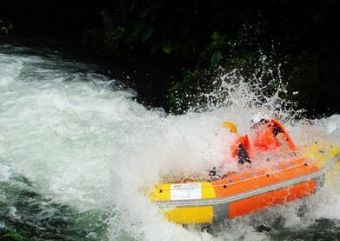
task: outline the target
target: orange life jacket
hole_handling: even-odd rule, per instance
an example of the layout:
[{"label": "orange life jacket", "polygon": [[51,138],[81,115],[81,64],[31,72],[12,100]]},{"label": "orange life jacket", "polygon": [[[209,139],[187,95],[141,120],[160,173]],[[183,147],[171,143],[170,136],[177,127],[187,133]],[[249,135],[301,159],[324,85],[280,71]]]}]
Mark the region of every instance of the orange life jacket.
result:
[{"label": "orange life jacket", "polygon": [[283,126],[278,120],[272,119],[269,123],[265,123],[260,126],[256,131],[254,140],[253,141],[254,148],[255,148],[262,151],[274,150],[280,147],[281,145],[276,137],[277,133],[281,133],[284,135],[284,139],[291,151],[296,151],[296,147],[292,140]]},{"label": "orange life jacket", "polygon": [[295,144],[284,127],[282,124],[282,123],[275,119],[272,119],[273,127],[274,128],[276,127],[280,129],[284,135],[284,138],[287,144],[291,151],[297,151],[297,148]]}]

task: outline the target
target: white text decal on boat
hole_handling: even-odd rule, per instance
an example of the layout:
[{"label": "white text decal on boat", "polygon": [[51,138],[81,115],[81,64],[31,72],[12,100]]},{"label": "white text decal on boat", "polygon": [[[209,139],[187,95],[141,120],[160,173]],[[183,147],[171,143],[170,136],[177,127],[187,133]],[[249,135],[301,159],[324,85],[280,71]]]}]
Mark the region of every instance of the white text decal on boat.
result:
[{"label": "white text decal on boat", "polygon": [[200,199],[202,198],[201,189],[201,183],[189,183],[185,184],[172,184],[171,187],[171,200],[183,200],[196,199]]}]

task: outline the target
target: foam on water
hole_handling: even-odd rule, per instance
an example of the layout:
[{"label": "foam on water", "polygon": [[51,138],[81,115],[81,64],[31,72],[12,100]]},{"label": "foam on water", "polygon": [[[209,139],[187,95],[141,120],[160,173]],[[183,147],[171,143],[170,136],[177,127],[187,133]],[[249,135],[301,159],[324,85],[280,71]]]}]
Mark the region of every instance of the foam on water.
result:
[{"label": "foam on water", "polygon": [[[340,219],[340,211],[334,212],[340,205],[340,191],[332,190],[324,190],[309,200],[310,208],[304,221],[297,214],[298,204],[270,209],[265,213],[228,222],[211,233],[195,229],[187,229],[167,222],[156,207],[148,201],[141,190],[156,183],[165,175],[205,175],[211,166],[222,166],[227,169],[236,168],[235,163],[226,163],[228,156],[226,148],[233,138],[228,132],[220,127],[223,121],[230,120],[238,124],[239,131],[246,134],[249,130],[249,119],[255,113],[261,112],[266,115],[278,115],[287,121],[293,118],[290,112],[282,111],[280,99],[277,93],[266,99],[264,105],[259,105],[256,93],[252,91],[254,87],[237,80],[234,73],[224,76],[219,90],[211,95],[229,93],[221,105],[199,112],[192,112],[179,116],[167,115],[161,110],[148,110],[133,100],[135,93],[130,90],[115,89],[116,81],[94,73],[87,67],[52,56],[42,57],[20,53],[0,54],[0,181],[7,180],[16,172],[32,181],[35,190],[57,202],[69,205],[80,212],[96,209],[103,210],[108,214],[106,231],[110,240],[240,240],[258,240],[269,239],[266,235],[256,231],[256,222],[268,223],[271,216],[283,216],[287,225],[297,224],[319,217]],[[287,122],[287,128],[300,143],[322,134],[322,129],[326,127],[335,140],[340,142],[340,116],[335,115],[329,118],[315,121],[315,125],[311,127],[303,121]],[[308,128],[309,137],[305,135]]]}]

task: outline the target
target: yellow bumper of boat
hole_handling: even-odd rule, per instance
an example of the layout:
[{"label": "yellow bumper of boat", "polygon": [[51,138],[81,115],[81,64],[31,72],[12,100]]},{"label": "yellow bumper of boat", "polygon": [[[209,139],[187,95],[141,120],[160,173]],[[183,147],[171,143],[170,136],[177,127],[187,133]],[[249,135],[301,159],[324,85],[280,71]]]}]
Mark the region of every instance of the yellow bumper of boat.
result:
[{"label": "yellow bumper of boat", "polygon": [[203,206],[201,207],[190,207],[174,208],[170,210],[163,210],[165,217],[171,222],[181,224],[208,223],[212,223],[213,221],[214,216],[213,211],[213,207],[211,206]]},{"label": "yellow bumper of boat", "polygon": [[[327,161],[331,159],[340,153],[340,147],[332,144],[326,143],[316,143],[314,144],[309,146],[304,149],[304,156],[311,159],[321,170],[326,164],[327,166]],[[340,161],[338,161],[336,165],[332,168],[330,170],[325,176],[324,180],[325,180],[324,184],[326,188],[334,186],[333,185],[340,176]]]},{"label": "yellow bumper of boat", "polygon": [[[186,207],[166,209],[162,209],[163,214],[169,221],[180,224],[206,223],[212,223],[214,216],[214,211],[212,206],[201,206],[197,207]],[[156,186],[152,192],[151,191],[150,197],[151,201],[168,201],[173,199],[175,197],[171,197],[171,191],[174,187],[170,184],[160,184]],[[199,185],[201,193],[197,194],[203,199],[209,199],[216,198],[215,191],[211,183],[207,182],[194,183],[194,185]],[[185,184],[190,186],[190,183]],[[194,193],[190,195],[195,195]]]}]

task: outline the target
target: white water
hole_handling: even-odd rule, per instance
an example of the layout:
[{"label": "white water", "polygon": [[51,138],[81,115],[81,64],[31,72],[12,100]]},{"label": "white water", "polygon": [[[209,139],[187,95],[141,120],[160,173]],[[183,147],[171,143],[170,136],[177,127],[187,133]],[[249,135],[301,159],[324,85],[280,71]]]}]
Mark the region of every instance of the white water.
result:
[{"label": "white water", "polygon": [[[293,204],[288,207],[273,208],[266,213],[233,221],[211,234],[197,230],[187,229],[167,222],[159,213],[158,209],[147,200],[140,190],[157,182],[162,175],[178,173],[204,173],[212,166],[220,166],[227,158],[225,151],[231,136],[219,126],[227,119],[238,123],[239,131],[245,134],[249,129],[249,121],[252,114],[265,109],[256,107],[246,107],[247,101],[255,98],[244,85],[237,86],[231,97],[235,104],[199,113],[190,113],[180,116],[167,115],[161,110],[148,110],[133,100],[134,92],[127,90],[111,90],[116,82],[104,76],[93,73],[90,68],[52,56],[27,55],[14,48],[18,53],[0,54],[0,180],[6,180],[14,173],[18,173],[28,178],[33,183],[35,190],[57,202],[70,205],[80,212],[95,209],[103,210],[109,214],[107,234],[110,240],[236,240],[260,240],[269,239],[263,234],[255,231],[256,223],[266,223],[273,213],[283,215],[287,225],[298,225],[320,217],[340,219],[340,191],[323,191],[308,201],[314,209],[307,211],[307,218],[297,217],[296,210],[298,205]],[[299,120],[294,127],[287,124],[290,132],[300,143],[309,142],[305,138],[321,136],[321,130],[326,129],[336,141],[340,142],[340,116],[335,115],[329,118],[315,121],[315,127],[307,127]],[[268,103],[276,108],[278,104],[274,96]],[[233,164],[229,164],[223,168],[234,168]],[[313,134],[306,135],[306,130]]]}]

